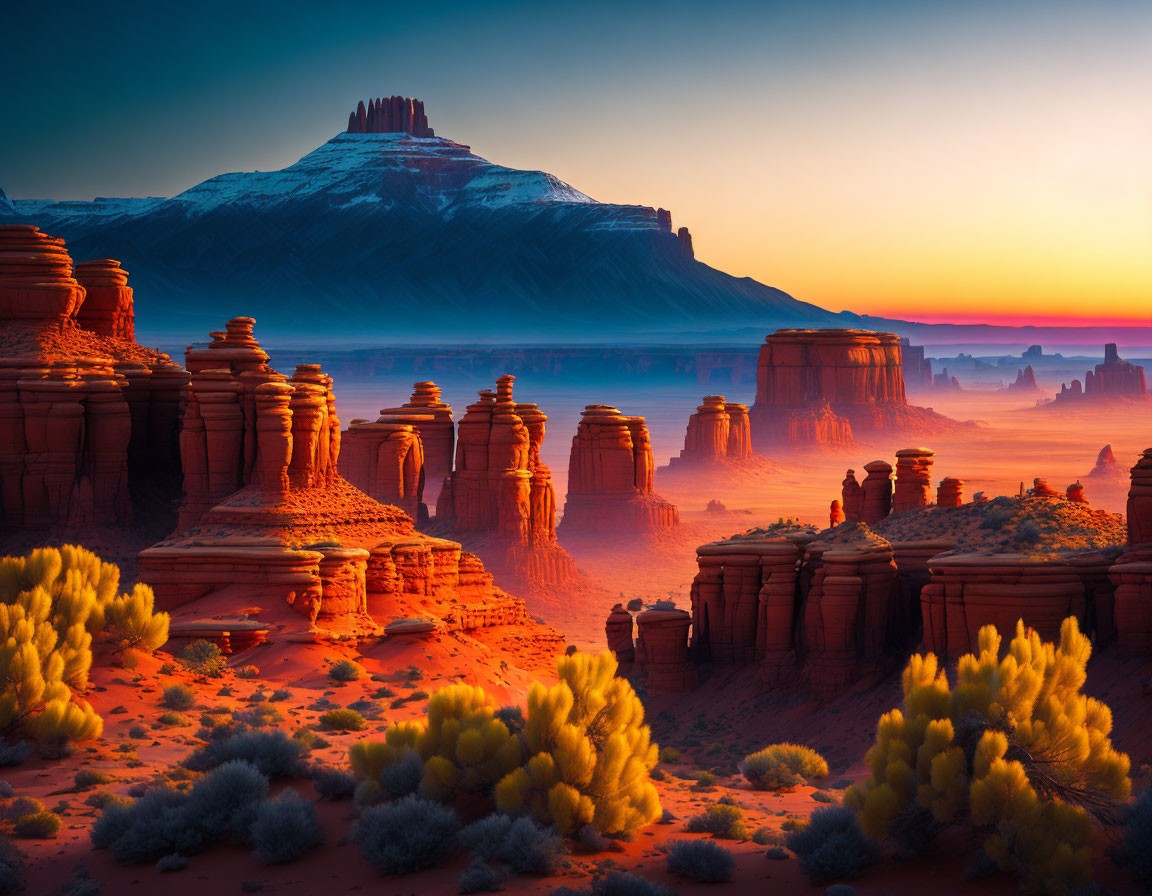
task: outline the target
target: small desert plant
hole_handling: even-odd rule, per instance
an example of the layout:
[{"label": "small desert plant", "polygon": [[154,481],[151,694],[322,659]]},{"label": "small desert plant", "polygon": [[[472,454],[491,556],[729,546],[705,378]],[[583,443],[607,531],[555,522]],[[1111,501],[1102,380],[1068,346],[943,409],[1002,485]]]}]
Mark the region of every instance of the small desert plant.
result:
[{"label": "small desert plant", "polygon": [[143,725],[134,725],[129,728],[128,736],[135,739],[143,739],[148,737],[148,731]]},{"label": "small desert plant", "polygon": [[461,875],[459,882],[460,893],[468,894],[497,891],[504,881],[508,879],[508,874],[502,870],[491,865],[482,859],[477,857],[472,860]]},{"label": "small desert plant", "polygon": [[660,748],[658,756],[660,763],[667,764],[674,764],[680,761],[681,755],[680,751],[676,747],[667,746]]},{"label": "small desert plant", "polygon": [[250,731],[238,733],[228,738],[212,741],[185,758],[181,764],[192,771],[207,771],[235,759],[244,760],[269,777],[298,777],[307,773],[302,759],[307,749],[302,744],[277,730],[273,731]]},{"label": "small desert plant", "polygon": [[666,858],[667,866],[670,873],[699,882],[724,882],[732,879],[735,869],[735,861],[730,851],[710,841],[704,840],[677,840],[669,843]]},{"label": "small desert plant", "polygon": [[779,846],[771,846],[765,853],[768,858],[777,861],[789,859],[789,853],[783,848]]},{"label": "small desert plant", "polygon": [[1120,852],[1122,858],[1129,866],[1133,874],[1142,886],[1145,892],[1152,892],[1152,789],[1145,789],[1132,806],[1128,808],[1124,821],[1123,836]]},{"label": "small desert plant", "polygon": [[85,805],[102,810],[109,806],[116,805],[125,806],[130,804],[132,800],[109,791],[103,790],[92,793],[85,799]]},{"label": "small desert plant", "polygon": [[233,711],[232,717],[238,722],[257,728],[271,727],[278,724],[284,720],[284,716],[278,708],[270,704],[264,703],[258,703],[245,709]]},{"label": "small desert plant", "polygon": [[857,877],[864,868],[877,862],[880,856],[879,847],[861,831],[854,812],[847,807],[825,807],[814,811],[807,825],[790,833],[786,839],[787,848],[797,855],[802,872],[818,883]]},{"label": "small desert plant", "polygon": [[278,864],[292,861],[323,843],[323,833],[318,821],[314,805],[302,799],[295,790],[288,789],[275,799],[266,801],[259,805],[251,830],[254,857],[267,864]]},{"label": "small desert plant", "polygon": [[795,787],[805,779],[827,777],[829,769],[826,762],[820,754],[806,746],[790,743],[779,743],[746,756],[740,765],[740,770],[755,790],[786,790]]},{"label": "small desert plant", "polygon": [[75,773],[74,778],[74,785],[77,790],[82,790],[108,783],[112,780],[110,776],[91,768],[82,768]]},{"label": "small desert plant", "polygon": [[311,775],[314,789],[324,798],[336,800],[341,799],[348,799],[352,797],[357,785],[357,777],[352,773],[343,769],[319,765],[314,765],[311,769]]},{"label": "small desert plant", "polygon": [[333,731],[359,731],[367,728],[367,723],[362,714],[352,708],[338,708],[329,711],[320,716],[319,723],[323,729]]},{"label": "small desert plant", "polygon": [[174,853],[160,858],[156,864],[156,871],[160,873],[167,873],[186,869],[188,865],[188,859],[184,856]]},{"label": "small desert plant", "polygon": [[187,726],[191,724],[190,720],[183,714],[175,711],[169,711],[160,715],[157,720],[159,725],[169,727],[178,727]]},{"label": "small desert plant", "polygon": [[274,702],[278,702],[290,699],[292,692],[287,689],[277,689],[270,695],[268,699]]},{"label": "small desert plant", "polygon": [[464,828],[459,835],[460,842],[486,863],[501,865],[514,875],[527,873],[546,874],[553,870],[564,846],[553,830],[544,827],[527,817],[514,818],[500,813],[494,813]]},{"label": "small desert plant", "polygon": [[855,896],[856,892],[853,886],[845,884],[833,884],[825,889],[824,896]]},{"label": "small desert plant", "polygon": [[121,649],[133,648],[151,653],[167,642],[169,630],[169,617],[167,613],[157,613],[154,609],[154,595],[151,587],[144,584],[136,584],[131,593],[112,598],[105,608],[106,619]]},{"label": "small desert plant", "polygon": [[46,810],[37,812],[23,815],[14,821],[12,829],[13,836],[20,838],[35,839],[46,839],[55,837],[61,826],[61,816]]},{"label": "small desert plant", "polygon": [[329,667],[328,672],[329,677],[334,681],[345,683],[358,680],[364,673],[364,669],[358,664],[349,660],[341,660]]},{"label": "small desert plant", "polygon": [[615,871],[611,871],[604,876],[593,879],[591,886],[591,896],[671,896],[670,891],[655,882],[637,874]]},{"label": "small desert plant", "polygon": [[19,741],[15,743],[9,743],[5,738],[0,738],[0,766],[10,766],[22,764],[31,754],[32,746],[26,741]]},{"label": "small desert plant", "polygon": [[226,660],[219,646],[212,642],[205,640],[197,640],[191,642],[184,647],[180,654],[179,659],[188,669],[196,674],[212,678],[221,677],[226,666]]},{"label": "small desert plant", "polygon": [[435,866],[455,845],[461,820],[454,811],[430,800],[412,794],[396,802],[370,807],[364,810],[353,830],[353,837],[366,861],[384,874],[405,874]]},{"label": "small desert plant", "polygon": [[184,684],[176,684],[164,688],[161,705],[171,710],[189,710],[195,705],[196,699],[194,692]]},{"label": "small desert plant", "polygon": [[686,831],[692,833],[708,833],[717,838],[743,840],[748,836],[742,809],[737,805],[719,802],[711,806],[707,807],[706,811],[691,818],[686,825]]}]

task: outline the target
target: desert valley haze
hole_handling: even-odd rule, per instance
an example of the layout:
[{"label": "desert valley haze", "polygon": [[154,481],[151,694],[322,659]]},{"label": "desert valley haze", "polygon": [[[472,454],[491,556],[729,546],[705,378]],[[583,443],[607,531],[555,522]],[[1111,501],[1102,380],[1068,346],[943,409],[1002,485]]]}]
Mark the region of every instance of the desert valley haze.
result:
[{"label": "desert valley haze", "polygon": [[1152,11],[1137,2],[876,3],[560,4],[217,3],[191,12],[119,1],[13,12],[9,57],[20,86],[0,99],[0,894],[525,893],[559,896],[1010,894],[1077,896],[1152,893],[1152,239],[1148,53]]}]

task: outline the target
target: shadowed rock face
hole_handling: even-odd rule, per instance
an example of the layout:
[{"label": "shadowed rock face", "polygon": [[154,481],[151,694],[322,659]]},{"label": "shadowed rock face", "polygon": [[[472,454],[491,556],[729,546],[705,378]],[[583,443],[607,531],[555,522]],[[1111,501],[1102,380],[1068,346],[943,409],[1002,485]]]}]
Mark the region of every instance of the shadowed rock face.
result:
[{"label": "shadowed rock face", "polygon": [[0,525],[10,530],[66,525],[80,532],[94,526],[128,524],[132,518],[132,491],[147,483],[174,494],[180,465],[175,451],[182,388],[188,375],[165,355],[145,349],[133,342],[133,293],[118,262],[107,258],[77,265],[74,278],[72,259],[63,240],[26,226],[0,226],[0,335],[7,357],[0,356]]}]

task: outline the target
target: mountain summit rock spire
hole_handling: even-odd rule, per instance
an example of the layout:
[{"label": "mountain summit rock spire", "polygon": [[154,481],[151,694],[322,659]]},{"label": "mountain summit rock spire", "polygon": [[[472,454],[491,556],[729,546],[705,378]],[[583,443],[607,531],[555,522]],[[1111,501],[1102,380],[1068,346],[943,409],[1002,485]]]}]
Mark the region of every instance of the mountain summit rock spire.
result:
[{"label": "mountain summit rock spire", "polygon": [[417,137],[435,137],[434,131],[429,126],[422,101],[412,98],[395,96],[378,98],[359,103],[356,110],[349,114],[347,133],[407,133]]}]

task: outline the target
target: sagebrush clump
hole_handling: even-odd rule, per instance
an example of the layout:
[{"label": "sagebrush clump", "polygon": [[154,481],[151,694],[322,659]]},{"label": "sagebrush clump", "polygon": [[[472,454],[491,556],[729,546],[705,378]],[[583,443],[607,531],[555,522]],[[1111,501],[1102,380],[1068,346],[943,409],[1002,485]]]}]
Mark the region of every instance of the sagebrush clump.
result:
[{"label": "sagebrush clump", "polygon": [[359,846],[364,859],[384,874],[405,874],[434,866],[456,846],[456,836],[460,826],[459,816],[452,810],[435,802],[416,795],[411,795],[398,801],[365,809],[354,826],[352,838]]},{"label": "sagebrush clump", "polygon": [[1114,750],[1110,738],[1112,716],[1108,706],[1081,693],[1092,645],[1072,617],[1062,623],[1059,644],[1047,643],[1020,621],[1005,656],[1001,656],[1001,639],[993,625],[980,628],[977,652],[959,658],[953,687],[933,655],[913,656],[903,674],[904,704],[880,718],[876,743],[867,754],[873,777],[846,793],[845,802],[859,813],[862,830],[874,837],[892,836],[919,850],[946,824],[967,823],[986,833],[984,851],[1001,869],[1014,871],[1027,891],[1058,895],[1091,883],[1091,817],[1109,821],[1130,790],[1128,757]]},{"label": "sagebrush clump", "polygon": [[829,770],[826,761],[821,755],[807,746],[791,743],[779,743],[745,756],[739,769],[754,789],[779,791],[791,789],[807,779],[827,777]]},{"label": "sagebrush clump", "polygon": [[324,839],[314,806],[300,797],[295,790],[288,789],[274,799],[266,801],[258,806],[250,831],[254,857],[267,864],[279,864],[296,860],[307,852],[320,846]]},{"label": "sagebrush clump", "polygon": [[26,736],[52,747],[95,738],[102,732],[102,721],[87,703],[75,697],[74,691],[86,689],[93,659],[92,646],[94,637],[106,637],[119,649],[155,650],[168,640],[168,614],[154,612],[153,595],[149,586],[137,585],[130,594],[117,595],[120,569],[82,548],[66,544],[59,548],[39,548],[24,556],[0,558],[0,679],[4,680],[0,700],[0,734]]},{"label": "sagebrush clump", "polygon": [[787,834],[785,844],[799,859],[801,870],[816,882],[825,882],[855,878],[867,867],[879,861],[880,851],[878,844],[866,836],[860,828],[856,815],[851,809],[841,806],[816,809],[806,825],[798,826]]},{"label": "sagebrush clump", "polygon": [[668,843],[666,858],[668,869],[673,874],[700,882],[724,882],[732,879],[735,871],[735,861],[730,851],[710,841],[702,840],[679,840]]}]

